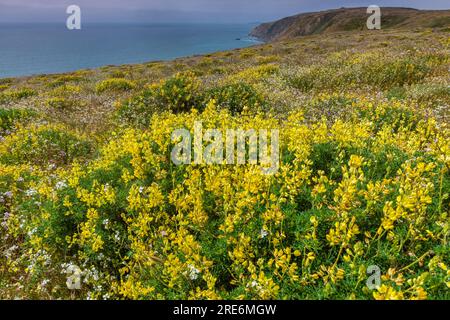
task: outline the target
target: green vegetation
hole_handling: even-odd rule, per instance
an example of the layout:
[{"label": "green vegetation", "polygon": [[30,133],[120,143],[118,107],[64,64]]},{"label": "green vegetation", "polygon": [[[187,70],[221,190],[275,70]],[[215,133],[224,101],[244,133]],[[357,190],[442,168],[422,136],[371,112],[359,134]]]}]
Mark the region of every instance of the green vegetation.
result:
[{"label": "green vegetation", "polygon": [[[450,199],[449,56],[449,35],[438,30],[391,30],[314,35],[199,57],[189,57],[170,62],[102,68],[59,75],[0,80],[0,298],[55,299],[450,299],[449,230]],[[193,132],[194,123],[201,120],[205,129],[252,128],[256,130],[280,129],[280,168],[274,176],[265,175],[255,165],[206,165],[176,166],[171,162],[172,132],[183,127]],[[69,266],[78,266],[82,272],[82,290],[70,291],[66,285]],[[368,267],[375,265],[382,271],[381,286],[373,291],[366,284]]]},{"label": "green vegetation", "polygon": [[27,88],[20,88],[22,89],[15,90],[11,90],[3,91],[0,95],[0,102],[1,104],[5,104],[9,102],[14,102],[27,98],[34,96],[37,94],[34,90]]},{"label": "green vegetation", "polygon": [[125,79],[119,78],[110,78],[112,79],[107,79],[102,81],[96,85],[96,93],[111,92],[118,92],[129,91],[135,88],[135,84],[131,81]]}]

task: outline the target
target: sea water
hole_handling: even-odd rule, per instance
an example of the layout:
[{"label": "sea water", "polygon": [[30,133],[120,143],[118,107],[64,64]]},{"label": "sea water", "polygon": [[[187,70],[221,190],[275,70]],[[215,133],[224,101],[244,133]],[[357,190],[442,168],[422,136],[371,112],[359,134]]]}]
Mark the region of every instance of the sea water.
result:
[{"label": "sea water", "polygon": [[103,66],[145,62],[159,60],[168,60],[181,57],[251,46],[259,42],[255,39],[246,36],[255,25],[251,24],[160,24],[138,25],[114,24],[84,24],[81,30],[68,30],[64,24],[0,24],[0,78],[38,74],[58,73]]}]

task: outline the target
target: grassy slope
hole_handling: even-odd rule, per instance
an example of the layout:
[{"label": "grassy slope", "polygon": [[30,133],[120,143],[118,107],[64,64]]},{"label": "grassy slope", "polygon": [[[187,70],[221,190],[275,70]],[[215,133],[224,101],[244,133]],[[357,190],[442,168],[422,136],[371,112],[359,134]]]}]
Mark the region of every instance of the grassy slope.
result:
[{"label": "grassy slope", "polygon": [[[444,52],[448,34],[444,32],[435,32],[423,30],[412,31],[390,30],[381,31],[338,32],[332,34],[314,35],[241,49],[200,56],[189,57],[167,62],[151,62],[144,64],[116,66],[106,66],[98,69],[86,70],[63,74],[33,76],[20,78],[0,79],[0,88],[5,92],[32,89],[35,94],[28,97],[0,101],[0,107],[9,108],[29,108],[42,113],[44,117],[52,121],[62,122],[82,131],[101,133],[110,129],[115,125],[109,119],[115,109],[115,104],[122,101],[143,89],[146,85],[158,82],[180,72],[191,70],[201,78],[203,88],[211,88],[237,73],[251,67],[272,64],[279,66],[283,75],[274,76],[271,81],[275,82],[284,95],[295,96],[300,101],[308,100],[320,91],[329,91],[334,89],[331,82],[329,87],[317,88],[311,92],[305,92],[294,87],[286,85],[287,73],[305,68],[319,67],[338,54],[353,55],[372,53],[398,55],[412,50],[433,52],[437,50]],[[96,91],[96,85],[103,80],[111,78],[123,78],[137,83],[134,89],[116,92],[106,91],[100,93]],[[54,96],[64,96],[64,85],[76,86],[79,91],[72,96],[80,102],[70,108],[53,108],[46,103]],[[444,66],[439,73],[431,78],[417,81],[423,83],[447,83],[448,77]],[[267,80],[258,83],[263,94],[270,99],[275,99]],[[380,91],[389,91],[378,88],[367,88],[363,86],[357,90],[375,95]],[[279,108],[292,107],[292,100],[275,106]]]},{"label": "grassy slope", "polygon": [[[46,75],[0,80],[0,108],[7,109],[32,110],[38,114],[38,123],[48,122],[58,124],[86,135],[98,145],[102,146],[116,137],[111,133],[121,131],[125,123],[118,122],[114,116],[117,106],[130,97],[138,94],[148,85],[170,77],[181,71],[193,71],[201,82],[201,90],[217,87],[234,79],[252,84],[274,110],[277,117],[284,118],[286,111],[300,109],[304,111],[307,121],[315,122],[323,116],[331,122],[338,118],[344,119],[353,104],[345,102],[336,104],[317,103],[317,97],[328,96],[352,95],[375,102],[399,100],[413,109],[433,115],[443,125],[449,121],[449,88],[448,33],[429,30],[383,30],[371,32],[367,31],[345,32],[309,36],[203,56],[183,58],[168,62],[154,62],[136,65],[112,66],[58,75]],[[11,271],[4,255],[0,259],[0,298],[22,297],[53,298],[84,298],[62,289],[65,280],[60,275],[50,279],[55,292],[47,292],[45,288],[36,289],[26,273],[20,271],[20,264]],[[99,90],[98,84],[109,79],[126,79],[131,86],[124,85],[114,90]],[[316,298],[325,296],[313,287],[301,297]],[[256,76],[259,70],[268,66],[276,68],[276,72]],[[11,244],[9,239],[2,242],[1,250],[5,252]],[[345,298],[350,297],[344,292],[329,297]],[[44,176],[48,170],[45,165],[41,166]],[[428,58],[424,63],[420,58],[424,56]],[[444,290],[439,297],[446,296]],[[405,68],[411,72],[402,73]]]},{"label": "grassy slope", "polygon": [[[366,21],[369,16],[366,12],[366,8],[348,8],[346,9],[338,9],[312,13],[305,13],[289,17],[273,22],[263,24],[257,27],[252,31],[252,35],[263,39],[272,41],[292,38],[300,36],[323,33],[330,33],[342,31],[355,31],[365,29]],[[450,10],[434,11],[430,11],[402,8],[382,8],[382,29],[408,29],[410,30],[428,28],[437,28],[444,29],[450,27]]]}]

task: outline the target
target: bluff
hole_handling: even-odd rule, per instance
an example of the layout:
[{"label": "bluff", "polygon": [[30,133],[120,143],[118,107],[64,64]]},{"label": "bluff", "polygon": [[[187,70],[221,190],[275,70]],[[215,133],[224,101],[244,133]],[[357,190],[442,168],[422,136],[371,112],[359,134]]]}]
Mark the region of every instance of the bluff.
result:
[{"label": "bluff", "polygon": [[[356,31],[366,29],[366,21],[370,15],[367,12],[367,8],[342,8],[338,9],[309,13],[304,13],[284,18],[280,20],[259,25],[251,31],[250,35],[266,41],[284,40],[307,35],[347,31]],[[448,29],[450,32],[450,10],[421,10],[409,8],[404,8],[382,7],[382,29],[391,29],[395,28],[404,29],[420,29],[427,28]]]}]

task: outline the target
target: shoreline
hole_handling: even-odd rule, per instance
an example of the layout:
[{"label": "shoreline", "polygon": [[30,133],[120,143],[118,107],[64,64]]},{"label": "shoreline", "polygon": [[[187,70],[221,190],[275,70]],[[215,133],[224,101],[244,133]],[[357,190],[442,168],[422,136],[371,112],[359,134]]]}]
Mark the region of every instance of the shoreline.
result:
[{"label": "shoreline", "polygon": [[[110,68],[131,67],[141,65],[156,63],[167,63],[174,62],[178,60],[189,59],[208,56],[208,55],[221,53],[249,48],[257,46],[266,44],[267,42],[259,41],[261,42],[245,47],[240,47],[232,49],[226,50],[222,50],[206,53],[202,53],[179,57],[166,59],[156,60],[152,60],[141,62],[130,63],[116,64],[107,64],[95,67],[87,68],[82,68],[60,72],[48,73],[40,73],[23,75],[15,76],[10,76],[2,77],[0,74],[0,80],[11,79],[24,79],[37,77],[44,76],[54,76],[72,74],[72,73],[90,71],[94,71],[98,69],[107,68],[112,67]],[[238,41],[243,41],[242,39]]]},{"label": "shoreline", "polygon": [[[65,45],[55,46],[58,51],[52,56],[47,56],[45,52],[35,55],[32,51],[41,51],[37,43],[29,46],[34,50],[17,49],[17,51],[32,52],[20,58],[29,62],[17,64],[16,69],[8,68],[7,62],[14,59],[14,47],[5,49],[3,72],[0,63],[0,79],[17,79],[65,74],[81,71],[89,71],[106,67],[118,67],[163,62],[167,62],[247,48],[266,43],[262,40],[250,35],[256,24],[181,24],[121,24],[99,23],[93,24],[87,23],[86,26],[93,26],[97,28],[85,29],[89,32],[82,35],[75,33],[75,45],[81,46],[78,52],[65,52]],[[44,28],[51,28],[51,33],[56,33],[57,41],[70,41],[63,39],[69,31],[57,29],[53,29],[57,24],[52,23],[40,24],[33,23],[19,24],[0,23],[0,25],[16,28],[28,28],[35,25]],[[101,29],[110,26],[123,27],[122,34],[135,38],[130,40],[117,50],[111,48],[116,47],[119,43],[114,38],[113,32],[105,32]],[[152,28],[163,28],[169,37],[172,30],[174,34],[173,40],[168,41],[164,33],[157,33],[161,30],[154,30]],[[48,33],[43,37],[51,40],[48,44],[53,45],[53,34]],[[95,48],[91,48],[90,45],[97,45],[97,50],[103,45],[103,52],[98,53]],[[29,71],[21,72],[22,66],[29,64]],[[33,71],[33,69],[47,69],[50,71]],[[244,35],[238,30],[245,27]],[[210,26],[214,29],[200,30]],[[101,38],[110,37],[101,43]],[[216,40],[214,36],[215,32],[219,32]],[[70,54],[69,58],[64,58],[64,54]],[[144,34],[141,28],[147,29]],[[152,42],[157,44],[152,48]],[[49,61],[55,61],[58,66]],[[0,58],[2,53],[0,49]],[[191,30],[187,30],[190,26]]]}]

